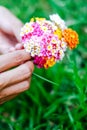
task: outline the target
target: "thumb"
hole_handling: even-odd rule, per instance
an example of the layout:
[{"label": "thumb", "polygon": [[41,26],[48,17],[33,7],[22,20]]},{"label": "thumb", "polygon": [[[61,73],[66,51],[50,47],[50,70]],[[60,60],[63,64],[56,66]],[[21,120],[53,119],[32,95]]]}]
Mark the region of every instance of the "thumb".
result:
[{"label": "thumb", "polygon": [[23,24],[17,17],[12,14],[9,10],[2,6],[0,6],[0,30],[1,30],[6,33],[12,35],[14,35],[18,41],[19,43],[20,41],[20,32],[21,28],[23,25]]}]

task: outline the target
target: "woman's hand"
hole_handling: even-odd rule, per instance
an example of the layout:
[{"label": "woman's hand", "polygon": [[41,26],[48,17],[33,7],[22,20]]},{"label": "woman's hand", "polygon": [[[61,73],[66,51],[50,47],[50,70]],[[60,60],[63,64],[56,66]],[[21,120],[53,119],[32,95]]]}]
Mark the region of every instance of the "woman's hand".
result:
[{"label": "woman's hand", "polygon": [[4,7],[0,6],[0,53],[3,54],[8,52],[9,48],[12,48],[13,50],[15,49],[14,46],[18,43],[20,42],[20,32],[21,28],[23,25],[21,21],[12,14],[9,10]]},{"label": "woman's hand", "polygon": [[[13,98],[22,92],[28,89],[30,84],[31,77],[34,67],[32,62],[30,61],[29,61],[31,57],[30,56],[30,55],[23,50],[19,50],[17,51],[13,51],[15,52],[5,54],[0,56],[0,104],[2,104],[4,102]],[[16,68],[13,68],[14,67]],[[11,69],[12,68],[14,69]]]}]

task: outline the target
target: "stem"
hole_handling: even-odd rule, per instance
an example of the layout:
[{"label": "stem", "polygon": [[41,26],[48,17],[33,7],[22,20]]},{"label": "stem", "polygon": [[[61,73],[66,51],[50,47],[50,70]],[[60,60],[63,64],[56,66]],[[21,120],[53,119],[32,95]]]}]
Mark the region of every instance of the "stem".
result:
[{"label": "stem", "polygon": [[39,78],[45,81],[57,86],[60,86],[58,84],[45,78],[35,73],[32,74]]}]

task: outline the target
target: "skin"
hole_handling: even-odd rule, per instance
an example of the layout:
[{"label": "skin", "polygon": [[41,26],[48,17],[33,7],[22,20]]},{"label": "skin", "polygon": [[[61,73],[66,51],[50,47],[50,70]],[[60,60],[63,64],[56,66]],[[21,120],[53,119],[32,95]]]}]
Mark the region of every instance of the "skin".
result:
[{"label": "skin", "polygon": [[[13,48],[17,43],[20,43],[20,34],[19,36],[21,28],[23,25],[23,23],[17,18],[8,10],[4,7],[0,6],[0,53],[3,54],[7,52],[8,52],[9,48]],[[4,44],[1,43],[3,42]]]},{"label": "skin", "polygon": [[[32,63],[30,55],[24,51],[22,44],[20,42],[20,35],[19,37],[21,27],[23,26],[22,22],[17,18],[9,11],[5,8],[0,6],[0,55],[1,53],[0,58],[0,104],[1,104],[11,99],[28,89],[29,89],[31,77],[34,67],[33,63]],[[23,50],[18,50],[21,49]]]}]

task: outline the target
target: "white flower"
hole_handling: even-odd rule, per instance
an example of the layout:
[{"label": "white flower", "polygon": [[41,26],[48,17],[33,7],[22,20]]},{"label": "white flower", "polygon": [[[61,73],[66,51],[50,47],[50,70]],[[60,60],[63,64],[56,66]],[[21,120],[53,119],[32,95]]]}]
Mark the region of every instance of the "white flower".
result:
[{"label": "white flower", "polygon": [[67,28],[65,24],[64,20],[62,20],[60,16],[58,14],[54,14],[49,16],[51,21],[55,23],[61,30],[63,30]]},{"label": "white flower", "polygon": [[20,37],[24,36],[25,33],[21,30]]},{"label": "white flower", "polygon": [[20,37],[21,36],[25,36],[23,35],[30,33],[28,32],[33,32],[32,22],[28,23],[26,23],[21,29]]},{"label": "white flower", "polygon": [[62,60],[64,56],[64,53],[62,49],[60,51],[59,49],[59,54],[60,60]]},{"label": "white flower", "polygon": [[33,46],[31,49],[31,55],[32,57],[36,55],[38,55],[39,57],[40,51],[40,47],[38,46]]},{"label": "white flower", "polygon": [[37,55],[39,56],[40,52],[40,48],[39,43],[33,43],[35,42],[31,40],[29,41],[24,44],[24,49],[25,47],[26,52],[30,53],[33,58],[36,54]]},{"label": "white flower", "polygon": [[29,43],[25,43],[24,46],[24,47],[26,51],[26,52],[30,53],[31,51],[31,47]]},{"label": "white flower", "polygon": [[48,20],[46,20],[46,23],[51,26],[53,30],[56,30],[57,29],[57,25],[56,27],[55,24],[52,22]]},{"label": "white flower", "polygon": [[66,52],[67,47],[67,43],[62,39],[62,41],[60,45],[64,52],[65,50]]}]

